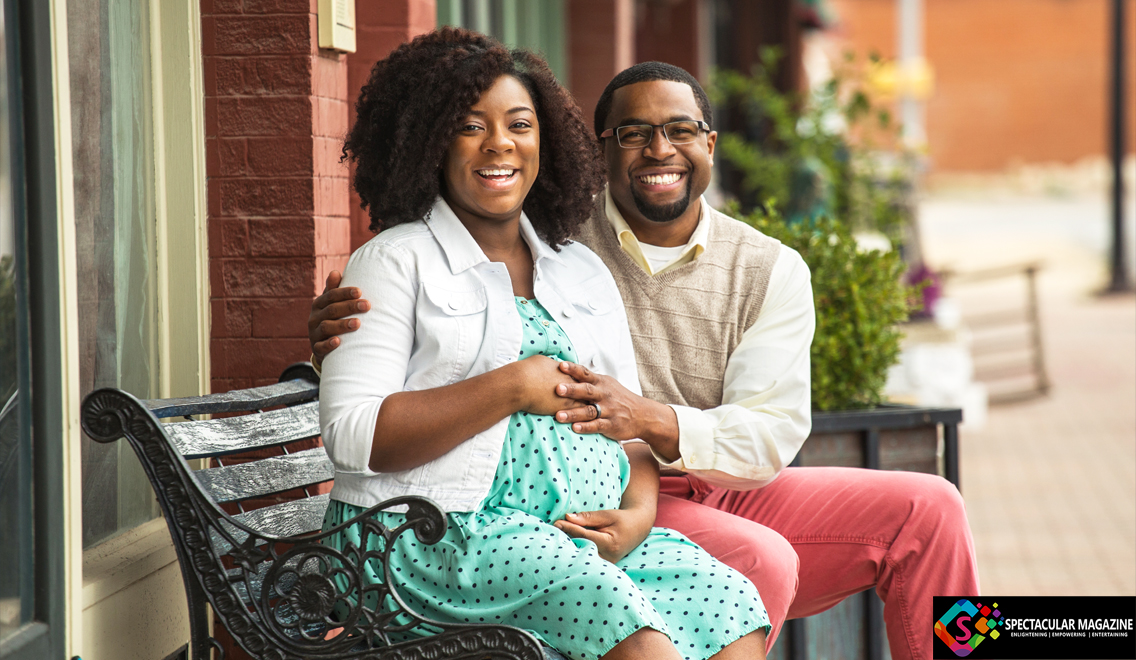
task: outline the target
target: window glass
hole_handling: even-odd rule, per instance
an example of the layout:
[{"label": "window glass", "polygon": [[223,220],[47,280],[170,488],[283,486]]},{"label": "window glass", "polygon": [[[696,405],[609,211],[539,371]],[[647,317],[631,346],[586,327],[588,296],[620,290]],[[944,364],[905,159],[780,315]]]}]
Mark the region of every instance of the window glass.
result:
[{"label": "window glass", "polygon": [[[155,319],[156,255],[152,108],[148,3],[131,0],[68,0],[67,7],[78,286],[80,385],[83,394],[99,387],[118,387],[141,398],[153,398],[157,391],[157,329]],[[159,511],[150,486],[128,442],[101,444],[84,437],[82,453],[83,546],[88,547],[155,517]]]},{"label": "window glass", "polygon": [[11,139],[12,109],[10,105],[9,84],[14,73],[9,71],[8,48],[3,15],[0,11],[0,642],[31,619],[33,611],[33,584],[30,578],[34,573],[32,545],[30,434],[27,429],[26,406],[20,406],[19,394],[27,383],[26,336],[19,328],[27,322],[20,270],[23,266],[17,239],[17,216],[13,196],[16,184]]},{"label": "window glass", "polygon": [[562,84],[566,84],[568,74],[565,35],[566,17],[564,0],[439,0],[437,4],[437,26],[450,25],[462,27],[492,35],[506,45],[526,48],[541,54]]}]

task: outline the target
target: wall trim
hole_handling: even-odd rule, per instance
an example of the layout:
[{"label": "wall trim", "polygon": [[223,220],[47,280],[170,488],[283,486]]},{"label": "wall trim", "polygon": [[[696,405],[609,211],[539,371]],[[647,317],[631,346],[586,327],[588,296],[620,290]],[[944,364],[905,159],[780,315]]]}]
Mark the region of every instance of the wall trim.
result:
[{"label": "wall trim", "polygon": [[75,233],[68,34],[66,0],[51,0],[52,62],[52,81],[54,104],[57,224],[57,254],[59,273],[60,355],[61,407],[62,413],[63,476],[64,577],[66,597],[65,613],[67,657],[78,655],[83,640],[81,599],[82,587],[82,496],[79,408],[81,397],[79,390],[79,371],[76,242]]},{"label": "wall trim", "polygon": [[85,551],[83,558],[82,608],[87,609],[110,597],[169,565],[177,562],[177,556],[164,518],[157,518]]},{"label": "wall trim", "polygon": [[154,130],[155,204],[157,255],[157,300],[159,375],[159,398],[202,395],[210,392],[210,319],[204,117],[204,82],[199,3],[191,0],[150,0],[152,113]]}]

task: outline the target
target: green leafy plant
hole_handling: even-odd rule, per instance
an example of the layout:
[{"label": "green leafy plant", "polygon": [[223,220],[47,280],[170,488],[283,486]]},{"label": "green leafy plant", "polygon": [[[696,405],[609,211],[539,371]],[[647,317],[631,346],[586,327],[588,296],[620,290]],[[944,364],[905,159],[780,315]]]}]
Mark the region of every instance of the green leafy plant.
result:
[{"label": "green leafy plant", "polygon": [[[727,70],[716,72],[710,91],[715,104],[726,106],[743,128],[719,135],[716,152],[741,173],[741,188],[751,198],[773,205],[770,209],[792,223],[824,216],[841,218],[856,231],[878,231],[900,246],[913,216],[909,201],[916,160],[913,154],[898,149],[898,126],[887,109],[874,105],[850,56],[832,79],[808,95],[778,91],[772,79],[781,59],[779,50],[769,46],[761,51],[761,63],[749,75]],[[878,144],[889,146],[889,151],[877,148]]]},{"label": "green leafy plant", "polygon": [[811,348],[811,393],[814,410],[829,410],[871,407],[881,402],[888,370],[898,359],[902,334],[896,325],[908,318],[916,291],[901,281],[906,266],[896,251],[860,250],[847,224],[827,217],[787,224],[776,211],[738,215],[736,204],[728,213],[798,251],[810,269],[816,316],[816,329]]}]

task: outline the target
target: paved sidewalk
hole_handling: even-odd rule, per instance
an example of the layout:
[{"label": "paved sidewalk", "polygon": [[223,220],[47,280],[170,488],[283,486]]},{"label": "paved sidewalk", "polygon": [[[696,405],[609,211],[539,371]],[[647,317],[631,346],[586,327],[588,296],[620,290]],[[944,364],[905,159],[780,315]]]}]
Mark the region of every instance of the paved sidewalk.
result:
[{"label": "paved sidewalk", "polygon": [[976,542],[983,593],[997,595],[1136,595],[1136,297],[1099,298],[1090,293],[1104,282],[1107,216],[1101,199],[929,198],[920,207],[925,254],[933,266],[969,269],[991,267],[1040,258],[1047,262],[1039,283],[1043,336],[1053,387],[1048,397],[991,407],[984,429],[960,429],[962,488]]}]

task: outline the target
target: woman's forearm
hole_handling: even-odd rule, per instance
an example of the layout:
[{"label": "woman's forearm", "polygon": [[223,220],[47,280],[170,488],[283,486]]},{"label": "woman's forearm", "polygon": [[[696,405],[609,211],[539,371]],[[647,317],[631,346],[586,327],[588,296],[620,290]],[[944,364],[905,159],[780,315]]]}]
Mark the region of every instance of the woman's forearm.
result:
[{"label": "woman's forearm", "polygon": [[624,510],[637,510],[651,519],[648,528],[654,524],[659,492],[659,466],[649,447],[643,443],[630,443],[623,445],[630,464],[630,473],[628,485],[622,496],[620,508]]},{"label": "woman's forearm", "polygon": [[396,472],[421,466],[445,454],[462,442],[525,407],[524,395],[525,367],[520,361],[447,386],[419,391],[395,392],[384,399],[377,417],[369,463],[370,469],[377,472]]},{"label": "woman's forearm", "polygon": [[539,355],[505,365],[494,370],[447,386],[427,390],[398,392],[388,395],[382,402],[377,416],[369,462],[370,469],[377,472],[395,472],[414,468],[440,457],[461,443],[516,412],[523,411],[539,415],[552,415],[563,408],[580,404],[555,395],[557,385],[572,379],[558,370],[558,361]]}]

